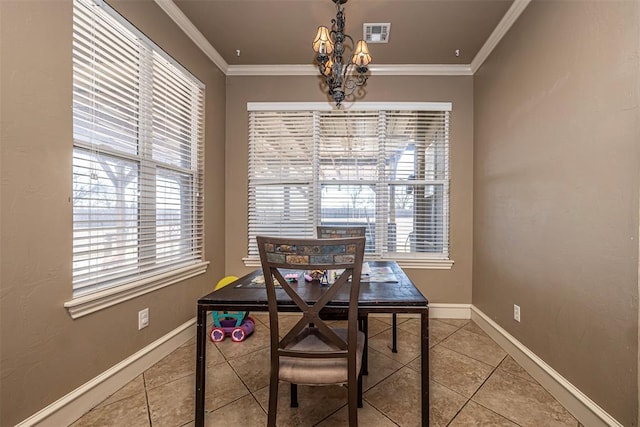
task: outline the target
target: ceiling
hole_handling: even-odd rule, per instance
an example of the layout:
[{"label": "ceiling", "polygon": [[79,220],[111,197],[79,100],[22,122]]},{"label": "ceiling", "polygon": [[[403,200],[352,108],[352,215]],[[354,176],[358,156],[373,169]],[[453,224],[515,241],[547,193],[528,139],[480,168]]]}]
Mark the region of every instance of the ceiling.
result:
[{"label": "ceiling", "polygon": [[[350,0],[345,4],[346,32],[357,40],[363,38],[363,23],[391,23],[388,43],[368,45],[373,59],[370,69],[374,72],[377,68],[404,67],[446,67],[451,70],[464,68],[472,73],[472,63],[493,42],[493,47],[526,5],[528,0]],[[331,26],[331,19],[335,18],[336,8],[332,0],[155,0],[216,63],[224,72],[260,67],[264,69],[286,65],[313,66],[314,54],[311,45],[318,26]]]}]

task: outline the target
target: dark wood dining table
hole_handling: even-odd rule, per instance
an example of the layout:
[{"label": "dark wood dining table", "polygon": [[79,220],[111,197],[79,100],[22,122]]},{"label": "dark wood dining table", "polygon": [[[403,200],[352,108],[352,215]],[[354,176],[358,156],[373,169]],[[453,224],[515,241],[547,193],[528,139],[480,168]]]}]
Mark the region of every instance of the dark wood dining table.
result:
[{"label": "dark wood dining table", "polygon": [[[359,314],[380,313],[415,313],[420,315],[421,365],[421,392],[422,426],[429,426],[429,354],[428,301],[417,288],[395,261],[367,261],[371,270],[371,275],[361,281],[359,303]],[[197,303],[196,358],[195,423],[197,427],[204,426],[205,410],[206,347],[208,339],[207,328],[207,314],[211,311],[268,311],[268,304],[266,290],[256,278],[262,275],[262,270],[258,269],[228,285],[199,299]],[[304,287],[301,295],[309,302],[315,302],[327,288],[308,282],[301,276],[298,286]],[[325,308],[329,312],[344,312],[348,303],[348,294],[344,292],[337,295]],[[283,290],[278,290],[279,311],[298,311],[296,307]],[[388,274],[376,274],[377,271],[383,271]]]}]

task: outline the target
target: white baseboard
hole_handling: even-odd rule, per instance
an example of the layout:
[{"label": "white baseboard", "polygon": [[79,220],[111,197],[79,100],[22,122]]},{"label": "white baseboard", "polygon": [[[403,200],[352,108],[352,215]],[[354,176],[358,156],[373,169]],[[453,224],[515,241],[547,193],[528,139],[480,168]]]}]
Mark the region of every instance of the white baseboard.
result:
[{"label": "white baseboard", "polygon": [[195,317],[124,360],[89,381],[18,424],[17,427],[37,426],[42,427],[57,427],[71,424],[91,409],[156,363],[193,337],[195,336]]},{"label": "white baseboard", "polygon": [[471,319],[477,324],[537,381],[548,391],[576,418],[585,426],[599,426],[606,427],[613,426],[617,427],[622,425],[566,379],[509,333],[476,307],[471,305]]},{"label": "white baseboard", "polygon": [[471,319],[471,304],[455,304],[433,303],[429,303],[429,317],[432,318],[463,319]]},{"label": "white baseboard", "polygon": [[[17,427],[37,426],[42,427],[69,425],[91,409],[180,346],[195,336],[195,317],[139,351],[41,410],[17,425]],[[429,304],[429,318],[472,319],[517,362],[583,424],[587,426],[621,426],[621,424],[546,363],[476,307],[470,304],[436,304]]]},{"label": "white baseboard", "polygon": [[[466,319],[471,319],[471,304],[457,304],[435,303],[429,303],[429,318]],[[370,313],[369,317],[388,317],[391,315],[387,313]],[[413,317],[418,318],[419,314],[411,313],[413,314],[406,314],[402,313],[398,316],[405,317]]]}]

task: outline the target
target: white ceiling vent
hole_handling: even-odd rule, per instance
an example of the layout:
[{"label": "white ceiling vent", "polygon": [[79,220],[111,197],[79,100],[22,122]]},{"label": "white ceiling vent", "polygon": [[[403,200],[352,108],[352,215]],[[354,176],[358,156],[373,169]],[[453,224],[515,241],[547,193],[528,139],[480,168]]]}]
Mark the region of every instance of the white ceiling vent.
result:
[{"label": "white ceiling vent", "polygon": [[387,43],[389,38],[390,27],[391,23],[363,23],[363,30],[364,38],[367,43]]}]

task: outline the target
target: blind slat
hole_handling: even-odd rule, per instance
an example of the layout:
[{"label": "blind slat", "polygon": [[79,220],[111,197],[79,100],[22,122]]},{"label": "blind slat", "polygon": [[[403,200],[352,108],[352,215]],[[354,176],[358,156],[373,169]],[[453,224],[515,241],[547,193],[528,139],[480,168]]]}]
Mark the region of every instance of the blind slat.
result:
[{"label": "blind slat", "polygon": [[248,249],[249,257],[258,257],[255,236],[262,234],[289,236],[314,236],[316,225],[367,225],[367,252],[371,255],[402,253],[412,255],[448,257],[449,110],[365,111],[271,111],[262,109],[249,112],[249,236]]},{"label": "blind slat", "polygon": [[73,55],[74,89],[73,222],[74,226],[73,249],[73,287],[75,296],[131,282],[153,274],[160,274],[203,259],[203,164],[204,86],[107,5],[97,6],[90,0],[74,0],[74,51]]}]

